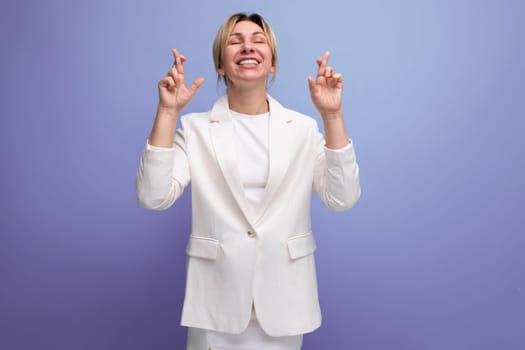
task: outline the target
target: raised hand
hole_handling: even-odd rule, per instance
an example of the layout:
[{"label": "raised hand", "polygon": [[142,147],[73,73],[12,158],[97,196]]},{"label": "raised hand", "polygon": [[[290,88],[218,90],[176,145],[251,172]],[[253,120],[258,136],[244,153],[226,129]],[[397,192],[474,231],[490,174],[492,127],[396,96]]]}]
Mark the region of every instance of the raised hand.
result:
[{"label": "raised hand", "polygon": [[185,85],[184,69],[183,64],[186,60],[186,56],[181,55],[176,48],[172,49],[174,60],[174,64],[167,74],[158,82],[159,97],[159,101],[155,120],[148,141],[149,145],[161,147],[172,147],[178,118],[179,114],[192,98],[198,89],[204,82],[204,78],[198,78],[191,84],[189,88]]},{"label": "raised hand", "polygon": [[330,54],[327,50],[320,59],[319,57],[316,61],[318,65],[317,75],[315,79],[310,76],[308,77],[308,81],[311,99],[313,103],[323,118],[324,119],[338,118],[342,116],[342,104],[343,78],[340,73],[334,73],[333,67],[327,66],[328,59]]},{"label": "raised hand", "polygon": [[198,89],[204,82],[204,78],[196,78],[188,88],[185,84],[185,79],[183,63],[187,60],[186,57],[180,54],[177,49],[173,48],[172,51],[174,58],[174,63],[172,67],[164,77],[158,82],[159,96],[159,109],[168,110],[172,110],[177,116],[181,111],[189,102]]}]

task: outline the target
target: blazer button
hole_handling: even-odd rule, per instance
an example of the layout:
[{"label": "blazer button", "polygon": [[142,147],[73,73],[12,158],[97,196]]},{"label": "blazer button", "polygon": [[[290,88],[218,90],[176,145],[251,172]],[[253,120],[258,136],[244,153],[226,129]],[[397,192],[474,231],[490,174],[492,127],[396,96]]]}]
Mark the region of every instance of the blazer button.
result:
[{"label": "blazer button", "polygon": [[248,237],[253,238],[256,236],[255,232],[254,232],[250,230],[248,231],[247,232]]}]

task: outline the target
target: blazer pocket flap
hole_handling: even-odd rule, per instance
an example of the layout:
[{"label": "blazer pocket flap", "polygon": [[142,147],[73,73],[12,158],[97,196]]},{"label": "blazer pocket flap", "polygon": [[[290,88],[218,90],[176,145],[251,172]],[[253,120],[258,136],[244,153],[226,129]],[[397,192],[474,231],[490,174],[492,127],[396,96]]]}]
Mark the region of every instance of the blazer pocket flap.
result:
[{"label": "blazer pocket flap", "polygon": [[216,259],[218,254],[219,246],[219,241],[211,238],[192,236],[191,235],[186,248],[186,252],[189,256],[194,257],[206,259]]},{"label": "blazer pocket flap", "polygon": [[289,253],[291,259],[296,259],[313,253],[316,248],[316,244],[313,235],[310,233],[306,234],[292,237],[287,240],[287,244]]}]

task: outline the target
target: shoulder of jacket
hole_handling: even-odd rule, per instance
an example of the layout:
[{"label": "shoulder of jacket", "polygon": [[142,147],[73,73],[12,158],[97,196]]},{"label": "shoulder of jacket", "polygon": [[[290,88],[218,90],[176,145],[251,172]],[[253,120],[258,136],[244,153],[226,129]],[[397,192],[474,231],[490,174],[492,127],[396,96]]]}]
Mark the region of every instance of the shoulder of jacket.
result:
[{"label": "shoulder of jacket", "polygon": [[210,111],[205,111],[207,112],[195,112],[186,114],[181,116],[180,119],[181,125],[184,127],[191,127],[205,122],[209,122]]},{"label": "shoulder of jacket", "polygon": [[[276,112],[282,117],[287,119],[305,123],[306,124],[315,124],[316,120],[310,116],[284,106],[276,99],[269,95],[268,96],[270,102],[271,108],[274,107]],[[270,112],[272,113],[272,109]]]},{"label": "shoulder of jacket", "polygon": [[286,119],[292,120],[295,122],[308,128],[318,129],[318,123],[316,119],[310,116],[300,112],[287,108],[283,108],[283,111],[285,114]]}]

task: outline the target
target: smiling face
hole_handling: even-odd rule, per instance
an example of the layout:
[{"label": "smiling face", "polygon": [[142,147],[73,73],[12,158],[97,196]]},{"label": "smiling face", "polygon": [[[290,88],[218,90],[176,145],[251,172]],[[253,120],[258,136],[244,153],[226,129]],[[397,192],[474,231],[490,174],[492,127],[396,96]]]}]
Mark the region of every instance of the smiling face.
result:
[{"label": "smiling face", "polygon": [[265,83],[269,74],[274,72],[274,67],[272,61],[272,51],[270,47],[266,36],[262,28],[253,22],[249,21],[241,21],[236,24],[230,34],[226,45],[223,52],[221,64],[217,72],[226,78],[229,84],[234,84],[241,81],[261,81]]},{"label": "smiling face", "polygon": [[268,75],[272,73],[274,79],[277,68],[277,47],[274,35],[270,27],[260,15],[256,14],[247,15],[243,13],[239,13],[232,16],[222,25],[215,39],[213,47],[213,52],[215,67],[218,74],[219,78],[224,78],[226,84],[231,87],[234,84],[238,85],[256,82],[266,83]]}]

